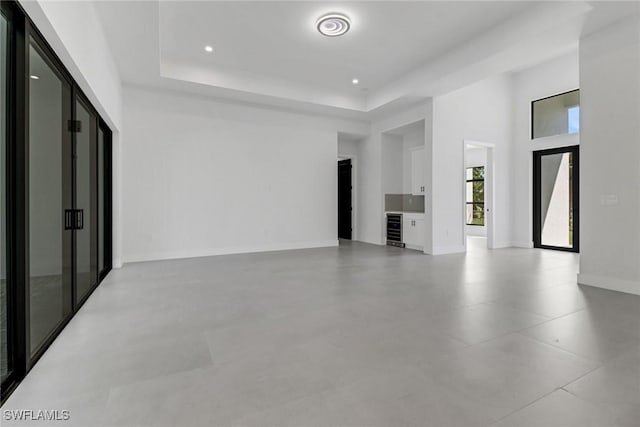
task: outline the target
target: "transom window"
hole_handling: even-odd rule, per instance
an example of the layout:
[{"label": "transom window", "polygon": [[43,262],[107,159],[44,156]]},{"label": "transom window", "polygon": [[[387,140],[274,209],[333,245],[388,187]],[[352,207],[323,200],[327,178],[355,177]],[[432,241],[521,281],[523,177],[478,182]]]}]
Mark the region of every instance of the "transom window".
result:
[{"label": "transom window", "polygon": [[580,94],[578,89],[568,92],[537,100],[532,102],[532,120],[531,139],[539,138],[557,135],[578,133],[580,129]]}]

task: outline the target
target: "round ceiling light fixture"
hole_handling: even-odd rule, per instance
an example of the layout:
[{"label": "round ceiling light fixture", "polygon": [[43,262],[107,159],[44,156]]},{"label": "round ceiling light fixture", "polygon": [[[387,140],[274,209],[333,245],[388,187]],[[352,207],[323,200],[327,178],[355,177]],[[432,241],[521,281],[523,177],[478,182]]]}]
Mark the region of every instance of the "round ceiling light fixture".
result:
[{"label": "round ceiling light fixture", "polygon": [[204,50],[209,53],[213,52],[213,47],[209,45],[208,45],[204,47]]},{"label": "round ceiling light fixture", "polygon": [[330,13],[320,17],[316,22],[316,29],[323,35],[329,37],[335,37],[343,35],[348,32],[351,26],[351,21],[348,16],[338,13]]}]

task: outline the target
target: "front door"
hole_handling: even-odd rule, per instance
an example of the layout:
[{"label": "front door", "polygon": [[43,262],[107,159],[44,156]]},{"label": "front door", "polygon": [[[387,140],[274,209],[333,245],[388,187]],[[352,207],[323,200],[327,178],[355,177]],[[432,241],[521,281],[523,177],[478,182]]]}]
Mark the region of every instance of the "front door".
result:
[{"label": "front door", "polygon": [[574,146],[533,152],[534,188],[534,210],[533,214],[534,222],[534,247],[540,248],[579,252],[579,146]]}]

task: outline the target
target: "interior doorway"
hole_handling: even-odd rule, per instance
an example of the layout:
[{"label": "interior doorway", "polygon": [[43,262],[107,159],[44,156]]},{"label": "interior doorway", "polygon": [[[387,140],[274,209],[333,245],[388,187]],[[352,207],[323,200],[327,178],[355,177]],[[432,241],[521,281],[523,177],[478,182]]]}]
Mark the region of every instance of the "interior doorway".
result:
[{"label": "interior doorway", "polygon": [[464,244],[467,249],[494,248],[494,213],[493,209],[494,185],[494,144],[467,140],[463,142],[464,156],[464,188],[463,193],[464,201]]},{"label": "interior doorway", "polygon": [[533,157],[534,186],[533,191],[534,247],[540,248],[579,252],[579,146],[571,146],[547,150],[535,151]]},{"label": "interior doorway", "polygon": [[338,238],[352,240],[352,192],[353,188],[352,183],[352,166],[351,159],[338,160]]}]

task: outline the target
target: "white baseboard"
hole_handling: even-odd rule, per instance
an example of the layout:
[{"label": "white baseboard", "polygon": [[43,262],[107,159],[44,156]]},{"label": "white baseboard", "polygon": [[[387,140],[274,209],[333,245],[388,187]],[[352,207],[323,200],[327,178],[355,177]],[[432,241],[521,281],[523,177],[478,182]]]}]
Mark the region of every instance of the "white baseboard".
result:
[{"label": "white baseboard", "polygon": [[533,242],[529,241],[515,241],[514,243],[513,241],[511,246],[515,247],[524,248],[529,248],[529,249],[533,248]]},{"label": "white baseboard", "polygon": [[338,240],[329,240],[325,241],[304,242],[294,243],[286,243],[257,246],[229,247],[223,248],[214,248],[203,250],[180,251],[174,252],[161,252],[129,255],[124,258],[125,263],[166,260],[173,259],[193,258],[202,257],[224,255],[252,253],[292,250],[328,247],[334,247],[338,246]]},{"label": "white baseboard", "polygon": [[497,249],[513,247],[515,245],[511,242],[494,242],[493,249]]},{"label": "white baseboard", "polygon": [[463,245],[452,245],[450,246],[445,246],[437,247],[433,248],[433,249],[431,253],[433,255],[441,255],[458,253],[462,253],[466,252],[466,247]]},{"label": "white baseboard", "polygon": [[424,251],[424,247],[422,246],[406,244],[405,247],[405,248],[413,250],[417,250],[422,252]]},{"label": "white baseboard", "polygon": [[585,274],[578,274],[577,280],[579,284],[602,288],[636,295],[640,295],[640,281],[632,281],[608,277]]},{"label": "white baseboard", "polygon": [[386,245],[386,241],[378,241],[363,239],[352,239],[353,241],[357,241],[363,243],[371,244],[373,245],[384,246]]}]

